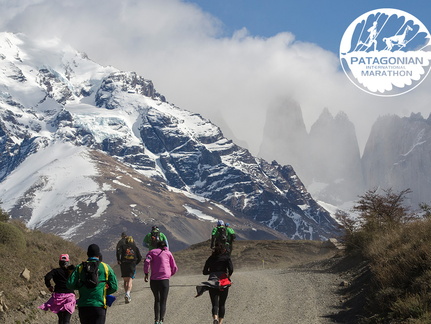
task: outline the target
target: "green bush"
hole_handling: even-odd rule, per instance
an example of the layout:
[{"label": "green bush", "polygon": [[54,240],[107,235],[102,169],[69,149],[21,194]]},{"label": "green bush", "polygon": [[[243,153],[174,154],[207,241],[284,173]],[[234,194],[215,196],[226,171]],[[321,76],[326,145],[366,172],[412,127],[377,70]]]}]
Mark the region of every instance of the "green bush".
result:
[{"label": "green bush", "polygon": [[7,222],[9,219],[9,215],[4,211],[0,208],[0,222]]},{"label": "green bush", "polygon": [[0,222],[0,244],[6,246],[10,249],[15,250],[22,250],[26,248],[26,240],[24,235],[22,231],[12,224],[8,223]]}]

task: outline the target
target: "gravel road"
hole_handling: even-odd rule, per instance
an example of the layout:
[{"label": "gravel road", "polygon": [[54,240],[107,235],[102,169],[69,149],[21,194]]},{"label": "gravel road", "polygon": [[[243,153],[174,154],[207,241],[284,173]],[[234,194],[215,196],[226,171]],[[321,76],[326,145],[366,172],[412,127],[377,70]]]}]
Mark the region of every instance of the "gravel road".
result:
[{"label": "gravel road", "polygon": [[[340,294],[340,283],[344,281],[344,273],[338,274],[334,270],[343,258],[337,258],[338,253],[337,249],[328,247],[324,242],[308,241],[280,241],[238,241],[233,256],[235,270],[231,278],[233,282],[226,305],[226,313],[224,324],[321,324],[334,323],[333,315],[345,310],[342,303],[343,298]],[[195,299],[196,287],[201,281],[206,281],[207,277],[199,274],[203,262],[208,256],[208,244],[203,243],[175,253],[175,258],[179,267],[179,272],[171,278],[165,324],[212,324],[211,305],[208,292]],[[128,304],[124,303],[123,279],[119,278],[119,291],[115,294],[118,298],[112,307],[108,308],[106,324],[154,324],[153,305],[153,297],[148,283],[144,283],[142,265],[138,265],[136,278],[133,283],[132,302]],[[36,313],[31,323],[38,324],[57,323],[57,316],[50,312],[44,312],[35,308],[47,299],[39,298],[31,311]],[[5,323],[17,323],[19,312],[10,315]],[[77,309],[72,317],[71,324],[79,324]],[[113,268],[118,275],[120,270]],[[352,323],[347,320],[343,323]]]},{"label": "gravel road", "polygon": [[[243,271],[234,272],[232,278],[233,284],[230,289],[224,324],[257,324],[261,323],[270,324],[280,323],[287,324],[302,324],[335,323],[328,317],[338,311],[340,297],[336,293],[341,281],[338,275],[328,272],[323,268],[315,265],[311,267],[304,266],[295,268]],[[211,306],[208,291],[198,298],[194,298],[196,292],[195,286],[201,282],[206,280],[206,276],[198,275],[174,275],[170,281],[170,288],[165,324],[195,324],[212,323],[211,314]],[[122,293],[122,287],[119,291],[117,300],[112,307],[108,309],[107,324],[132,323],[153,324],[153,297],[148,283],[144,282],[142,278],[136,278],[134,282],[131,303],[125,304]]]}]

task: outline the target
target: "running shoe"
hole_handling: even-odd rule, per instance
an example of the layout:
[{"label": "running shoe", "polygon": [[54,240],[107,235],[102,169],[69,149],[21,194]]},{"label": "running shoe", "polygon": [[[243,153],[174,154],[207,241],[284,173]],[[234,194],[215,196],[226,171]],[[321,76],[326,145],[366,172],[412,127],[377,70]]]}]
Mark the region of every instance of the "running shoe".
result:
[{"label": "running shoe", "polygon": [[125,301],[126,305],[128,302],[129,304],[131,300],[131,296],[130,295],[126,293],[125,296]]},{"label": "running shoe", "polygon": [[213,324],[219,324],[219,320],[218,319],[214,319]]}]

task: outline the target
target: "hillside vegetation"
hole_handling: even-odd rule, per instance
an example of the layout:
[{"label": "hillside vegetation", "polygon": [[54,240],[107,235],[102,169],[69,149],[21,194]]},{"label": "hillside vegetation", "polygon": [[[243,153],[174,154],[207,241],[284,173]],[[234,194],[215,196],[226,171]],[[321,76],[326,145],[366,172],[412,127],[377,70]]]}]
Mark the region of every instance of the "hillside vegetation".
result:
[{"label": "hillside vegetation", "polygon": [[[5,213],[0,210],[0,312],[0,322],[4,322],[4,318],[13,312],[17,323],[31,323],[31,320],[41,311],[36,308],[41,302],[41,292],[48,292],[44,284],[44,275],[53,268],[58,267],[58,259],[61,254],[66,253],[70,255],[72,265],[76,264],[86,259],[86,252],[73,243],[64,240],[57,236],[27,229],[23,223],[18,221],[10,221]],[[20,275],[26,268],[29,272],[29,280]]]},{"label": "hillside vegetation", "polygon": [[342,213],[337,214],[346,229],[345,242],[347,246],[347,253],[351,256],[359,256],[367,261],[366,272],[357,278],[356,287],[352,291],[351,299],[363,299],[363,316],[357,323],[397,323],[424,324],[431,323],[431,208],[427,205],[422,205],[420,211],[412,212],[404,204],[405,199],[410,190],[405,190],[399,193],[395,193],[390,189],[377,194],[377,190],[369,190],[361,197],[353,209],[358,213],[359,217],[353,220],[349,215]]}]

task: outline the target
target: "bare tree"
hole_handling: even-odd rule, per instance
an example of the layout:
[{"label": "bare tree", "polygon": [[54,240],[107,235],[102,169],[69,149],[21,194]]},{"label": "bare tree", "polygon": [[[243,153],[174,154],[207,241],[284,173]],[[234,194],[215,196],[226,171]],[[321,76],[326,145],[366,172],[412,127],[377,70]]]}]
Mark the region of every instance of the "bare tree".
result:
[{"label": "bare tree", "polygon": [[359,220],[362,230],[383,230],[393,228],[410,221],[413,217],[413,215],[410,211],[409,207],[403,204],[407,194],[411,193],[411,189],[406,189],[398,193],[395,193],[390,189],[383,190],[383,194],[377,193],[377,189],[373,189],[367,191],[364,195],[360,196],[358,202],[353,208],[353,210],[359,213]]}]

